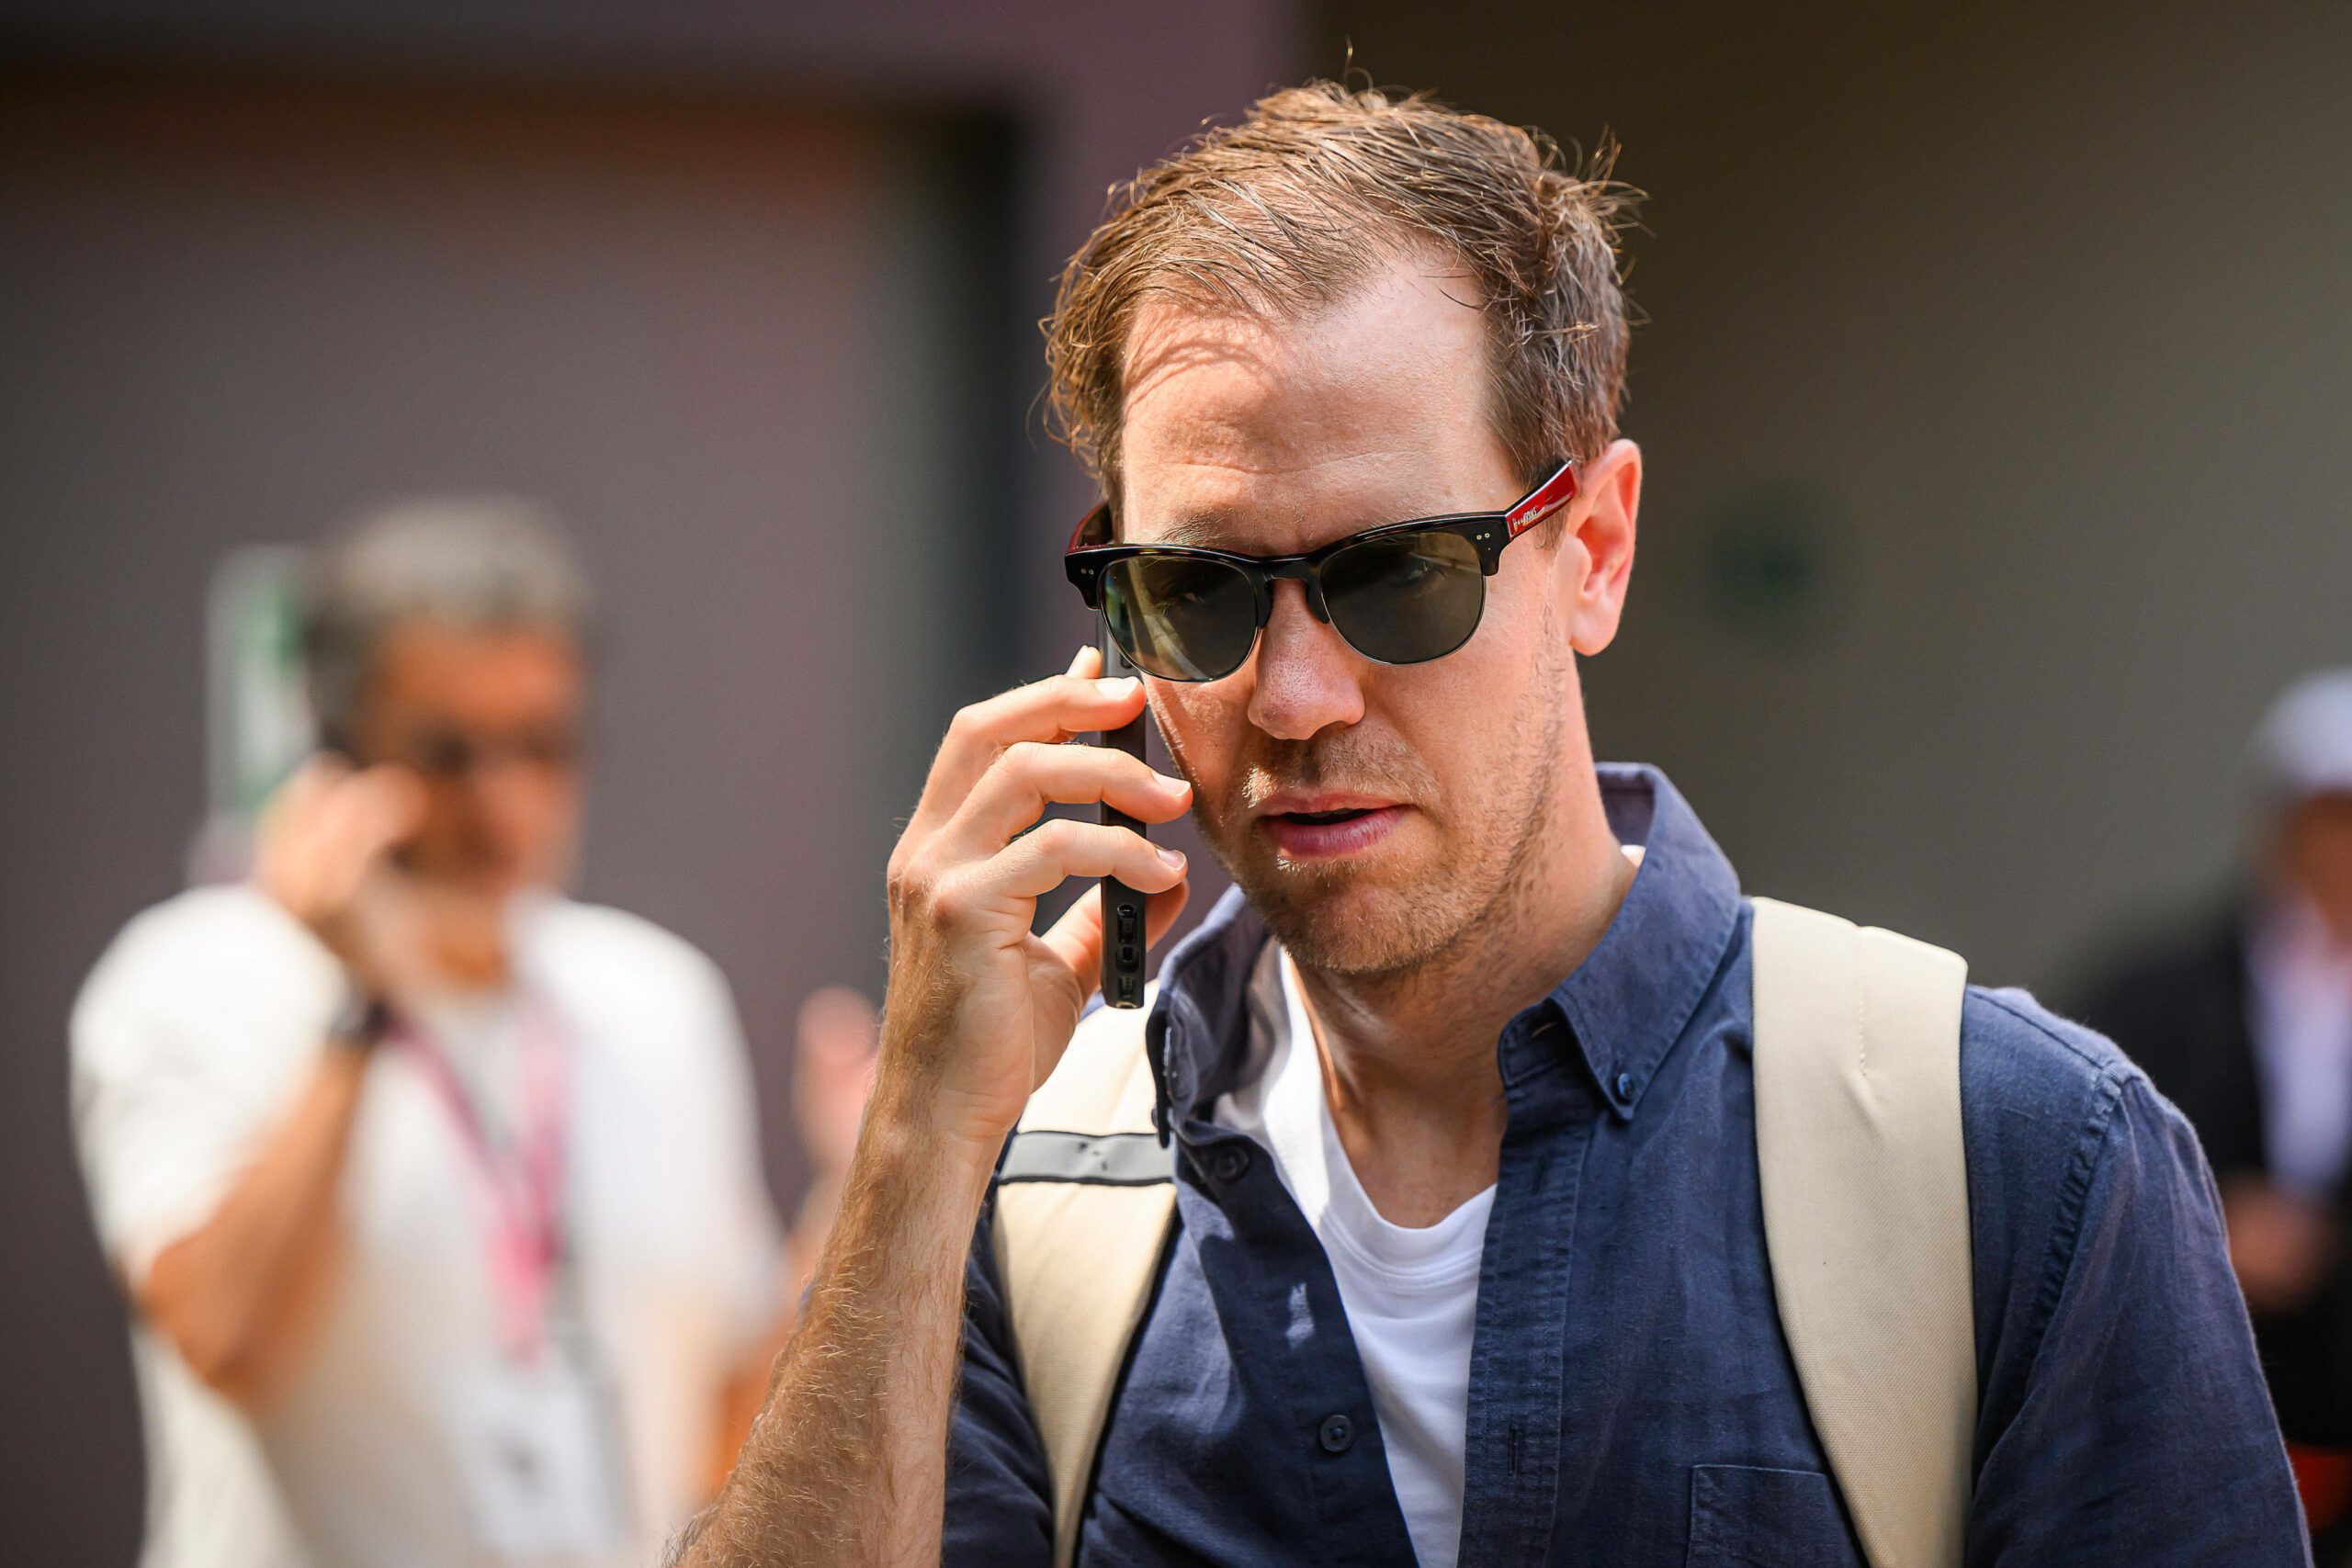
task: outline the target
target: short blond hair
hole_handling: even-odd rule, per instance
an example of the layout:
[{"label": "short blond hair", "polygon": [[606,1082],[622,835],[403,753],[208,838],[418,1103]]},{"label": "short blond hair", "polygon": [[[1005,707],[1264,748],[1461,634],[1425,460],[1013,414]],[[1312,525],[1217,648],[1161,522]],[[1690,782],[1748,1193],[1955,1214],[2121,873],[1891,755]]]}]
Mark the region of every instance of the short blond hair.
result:
[{"label": "short blond hair", "polygon": [[1052,422],[1114,502],[1118,499],[1125,360],[1136,317],[1148,296],[1169,297],[1189,309],[1293,318],[1330,303],[1406,247],[1429,244],[1463,265],[1477,287],[1488,328],[1494,433],[1528,484],[1539,482],[1560,459],[1593,459],[1616,434],[1629,331],[1616,254],[1619,231],[1640,194],[1609,179],[1610,147],[1574,172],[1548,137],[1431,101],[1317,81],[1261,98],[1238,125],[1210,130],[1114,193],[1114,210],[1068,265],[1046,330]]}]

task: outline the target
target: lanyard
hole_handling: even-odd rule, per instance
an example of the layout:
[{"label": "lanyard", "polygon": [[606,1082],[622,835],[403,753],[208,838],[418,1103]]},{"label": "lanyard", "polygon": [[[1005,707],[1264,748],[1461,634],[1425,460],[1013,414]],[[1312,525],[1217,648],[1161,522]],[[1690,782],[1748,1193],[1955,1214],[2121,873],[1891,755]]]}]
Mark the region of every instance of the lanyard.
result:
[{"label": "lanyard", "polygon": [[422,1031],[401,1020],[385,1036],[409,1053],[447,1109],[470,1156],[467,1162],[493,1220],[485,1237],[491,1280],[497,1301],[501,1340],[508,1354],[519,1361],[534,1362],[548,1344],[548,1310],[563,1252],[562,1190],[564,1170],[565,1049],[552,1008],[526,991],[516,1010],[521,1091],[514,1135],[503,1152],[491,1141],[477,1107],[444,1051]]}]

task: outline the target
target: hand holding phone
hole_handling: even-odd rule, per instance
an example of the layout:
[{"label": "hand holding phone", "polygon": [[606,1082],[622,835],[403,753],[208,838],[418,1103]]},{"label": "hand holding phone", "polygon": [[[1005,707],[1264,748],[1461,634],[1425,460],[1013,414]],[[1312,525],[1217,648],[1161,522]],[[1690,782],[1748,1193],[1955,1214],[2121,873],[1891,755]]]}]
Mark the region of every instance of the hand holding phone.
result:
[{"label": "hand holding phone", "polygon": [[[1102,929],[1101,987],[1106,1005],[1121,1008],[1138,1008],[1143,1000],[1146,917],[1146,897],[1113,877],[1102,882]],[[1097,615],[1102,674],[1106,677],[1133,677],[1138,674],[1110,632],[1107,618]],[[1122,750],[1139,760],[1143,759],[1145,714],[1140,712],[1131,723],[1102,733],[1100,744]],[[1103,804],[1100,821],[1108,826],[1123,827],[1144,836],[1146,825]]]}]

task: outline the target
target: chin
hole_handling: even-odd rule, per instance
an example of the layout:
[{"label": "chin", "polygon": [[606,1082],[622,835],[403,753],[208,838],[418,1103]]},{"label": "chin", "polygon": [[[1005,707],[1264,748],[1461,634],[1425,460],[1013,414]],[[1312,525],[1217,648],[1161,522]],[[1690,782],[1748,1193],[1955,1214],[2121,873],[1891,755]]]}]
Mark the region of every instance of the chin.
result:
[{"label": "chin", "polygon": [[1251,867],[1237,876],[1249,898],[1295,963],[1327,974],[1370,976],[1408,972],[1445,951],[1475,919],[1476,898],[1442,869],[1400,878],[1340,863],[1310,866],[1279,863]]}]

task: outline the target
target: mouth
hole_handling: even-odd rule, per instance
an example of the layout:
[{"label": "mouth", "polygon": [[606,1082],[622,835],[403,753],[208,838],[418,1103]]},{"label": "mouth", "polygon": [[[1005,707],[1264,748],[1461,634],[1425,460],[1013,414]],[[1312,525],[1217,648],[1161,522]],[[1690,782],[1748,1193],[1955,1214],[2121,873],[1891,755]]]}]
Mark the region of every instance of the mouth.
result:
[{"label": "mouth", "polygon": [[1408,807],[1394,802],[1358,799],[1291,801],[1277,797],[1257,820],[1281,856],[1295,860],[1331,860],[1364,852],[1388,835],[1402,819]]}]

